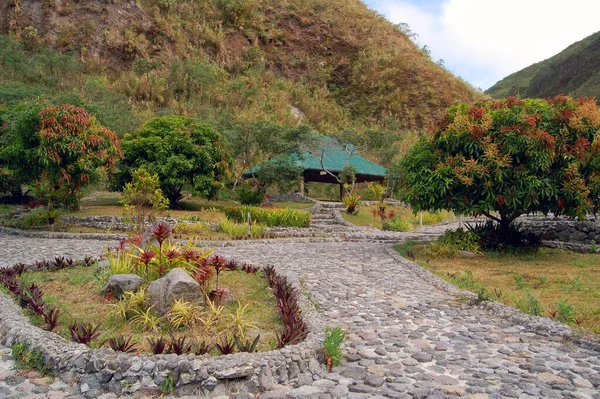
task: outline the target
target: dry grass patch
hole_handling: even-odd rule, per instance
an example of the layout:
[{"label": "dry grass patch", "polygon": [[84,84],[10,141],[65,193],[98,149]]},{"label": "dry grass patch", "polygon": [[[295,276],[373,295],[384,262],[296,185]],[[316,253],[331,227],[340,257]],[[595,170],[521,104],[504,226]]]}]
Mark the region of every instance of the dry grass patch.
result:
[{"label": "dry grass patch", "polygon": [[[415,256],[418,263],[435,274],[459,286],[478,293],[482,286],[490,297],[496,300],[530,313],[538,313],[533,310],[537,301],[540,315],[560,319],[562,314],[568,324],[600,335],[600,254],[585,254],[562,250],[542,248],[537,251],[523,254],[504,254],[492,252],[473,258],[428,258],[424,252],[424,245],[397,246],[397,248],[405,257],[408,251]],[[573,307],[572,318],[567,315],[569,304]]]},{"label": "dry grass patch", "polygon": [[[108,299],[100,293],[101,286],[94,275],[95,267],[80,267],[54,272],[24,273],[20,280],[28,284],[34,283],[39,284],[45,293],[44,299],[47,303],[57,306],[61,312],[61,322],[55,331],[70,341],[69,325],[73,322],[101,323],[101,336],[93,342],[92,346],[99,346],[107,339],[121,335],[127,337],[131,335],[139,352],[150,352],[148,338],[155,338],[159,335],[172,333],[176,336],[185,336],[189,339],[212,343],[221,342],[224,338],[237,334],[235,318],[240,309],[247,305],[242,313],[242,321],[246,328],[246,337],[253,338],[260,333],[259,351],[267,351],[277,348],[275,332],[283,329],[276,308],[276,303],[271,289],[260,275],[248,274],[242,271],[223,271],[219,278],[219,287],[229,289],[238,302],[225,306],[214,322],[206,326],[199,319],[206,321],[215,316],[208,305],[199,309],[197,322],[188,327],[176,329],[165,320],[161,320],[155,329],[142,327],[125,319],[118,314],[118,300]],[[41,326],[44,322],[36,315],[32,321]],[[218,354],[213,348],[212,354]]]}]

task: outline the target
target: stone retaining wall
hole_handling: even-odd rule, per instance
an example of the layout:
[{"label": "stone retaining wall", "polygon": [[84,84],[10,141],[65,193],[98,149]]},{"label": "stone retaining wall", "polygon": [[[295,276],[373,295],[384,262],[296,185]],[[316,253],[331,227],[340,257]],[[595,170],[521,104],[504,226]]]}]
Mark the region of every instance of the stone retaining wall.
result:
[{"label": "stone retaining wall", "polygon": [[[131,229],[131,224],[127,222],[125,218],[116,216],[91,216],[87,217],[67,216],[62,216],[61,220],[66,224],[74,226],[89,227],[111,230],[119,230],[123,231]],[[165,222],[172,226],[177,225],[178,220],[174,218],[166,218],[158,217],[157,221]]]},{"label": "stone retaining wall", "polygon": [[316,201],[306,196],[305,196],[298,192],[299,193],[286,194],[270,195],[269,197],[269,201],[272,202],[316,202]]},{"label": "stone retaining wall", "polygon": [[[231,392],[261,392],[271,389],[274,384],[294,383],[300,379],[309,380],[318,379],[326,373],[323,363],[321,345],[325,325],[320,315],[316,313],[308,300],[299,294],[299,301],[305,320],[311,331],[305,342],[278,350],[260,353],[237,353],[219,357],[169,354],[163,355],[142,354],[138,355],[116,352],[108,348],[93,349],[81,344],[70,342],[58,335],[33,326],[13,299],[0,292],[0,343],[6,346],[19,342],[27,342],[31,348],[42,351],[47,365],[65,382],[77,382],[85,398],[96,398],[104,391],[129,394],[142,389],[160,395],[159,385],[172,375],[176,393],[180,395],[199,395],[214,396],[227,395]],[[294,277],[285,275],[298,288],[298,283]]]},{"label": "stone retaining wall", "polygon": [[594,251],[600,254],[600,226],[594,221],[581,221],[569,220],[562,217],[558,218],[554,217],[521,217],[517,221],[524,230],[533,232],[541,236],[543,245],[548,247],[568,249],[580,252],[587,252]]}]

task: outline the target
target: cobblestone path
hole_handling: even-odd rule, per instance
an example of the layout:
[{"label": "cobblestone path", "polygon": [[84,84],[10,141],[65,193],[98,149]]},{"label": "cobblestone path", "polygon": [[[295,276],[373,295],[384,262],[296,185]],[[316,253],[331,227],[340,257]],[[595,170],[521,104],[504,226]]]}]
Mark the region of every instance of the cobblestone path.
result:
[{"label": "cobblestone path", "polygon": [[[598,352],[555,338],[548,338],[548,331],[539,333],[534,329],[516,324],[510,319],[500,317],[487,310],[461,302],[433,277],[412,263],[390,254],[390,245],[364,242],[297,242],[253,243],[217,248],[217,253],[242,261],[264,265],[271,264],[294,280],[321,314],[327,326],[341,325],[348,330],[345,352],[348,358],[343,366],[328,374],[310,367],[293,371],[298,379],[295,386],[275,386],[274,391],[261,394],[261,399],[287,398],[433,398],[455,397],[478,398],[587,398],[600,399],[600,357]],[[109,243],[105,241],[32,239],[0,235],[0,266],[67,254],[78,257],[88,254],[94,255]],[[28,376],[21,376],[9,369],[12,363],[7,348],[0,348],[0,398],[81,398],[78,387]],[[102,399],[116,398],[114,394],[105,394]]]},{"label": "cobblestone path", "polygon": [[528,397],[561,398],[600,398],[600,353],[539,335],[479,308],[458,303],[455,297],[439,289],[416,274],[413,262],[393,258],[384,250],[390,246],[365,243],[338,243],[316,244],[290,243],[281,245],[258,245],[217,249],[220,254],[262,265],[273,264],[283,271],[298,276],[323,312],[330,326],[341,325],[348,329],[347,352],[349,362],[324,381],[310,382],[313,377],[307,372],[303,382],[339,395],[347,394],[354,398],[381,396],[395,398],[462,396],[475,398]]}]

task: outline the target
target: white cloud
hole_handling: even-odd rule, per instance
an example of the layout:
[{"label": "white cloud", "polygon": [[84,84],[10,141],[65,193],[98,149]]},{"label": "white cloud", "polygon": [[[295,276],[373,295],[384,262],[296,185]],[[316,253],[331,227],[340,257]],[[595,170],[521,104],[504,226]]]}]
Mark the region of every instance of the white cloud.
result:
[{"label": "white cloud", "polygon": [[443,0],[434,14],[405,0],[371,0],[371,5],[394,23],[407,22],[419,36],[417,42],[430,48],[434,59],[444,58],[446,67],[475,86],[486,89],[502,78],[531,64],[553,56],[571,44],[599,30],[600,0]]}]

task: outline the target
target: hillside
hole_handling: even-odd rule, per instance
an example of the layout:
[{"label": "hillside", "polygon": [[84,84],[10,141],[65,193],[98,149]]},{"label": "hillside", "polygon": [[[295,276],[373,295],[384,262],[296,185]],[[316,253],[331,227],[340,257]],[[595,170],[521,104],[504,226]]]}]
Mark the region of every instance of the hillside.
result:
[{"label": "hillside", "polygon": [[333,134],[344,129],[364,130],[373,128],[398,131],[413,131],[427,128],[451,103],[472,101],[482,95],[437,65],[395,26],[357,0],[141,0],[137,1],[105,0],[22,0],[16,1],[0,0],[0,94],[0,104],[13,104],[23,101],[71,102],[85,105],[104,123],[120,134],[130,131],[152,116],[174,113],[196,117],[219,124],[265,120],[286,124],[308,123],[322,133]]},{"label": "hillside", "polygon": [[522,97],[530,97],[543,98],[563,94],[577,97],[594,96],[600,99],[600,31],[582,40],[573,44],[558,54],[548,59],[530,66],[503,79],[485,92],[495,98],[502,98],[507,96],[518,95]]}]

